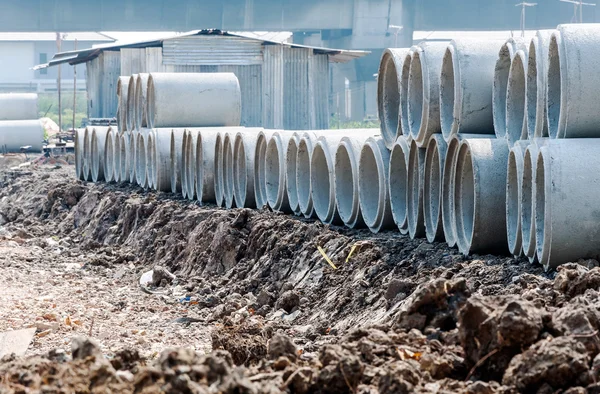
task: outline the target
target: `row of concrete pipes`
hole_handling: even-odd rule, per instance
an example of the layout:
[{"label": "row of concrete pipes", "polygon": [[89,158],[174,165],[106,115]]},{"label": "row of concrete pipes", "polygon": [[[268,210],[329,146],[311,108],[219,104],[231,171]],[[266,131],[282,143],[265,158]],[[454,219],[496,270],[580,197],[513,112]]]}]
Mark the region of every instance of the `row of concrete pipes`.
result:
[{"label": "row of concrete pipes", "polygon": [[44,129],[42,124],[38,118],[38,95],[34,93],[4,93],[0,95],[0,153],[19,152],[23,150],[31,152],[41,152],[44,139]]},{"label": "row of concrete pipes", "polygon": [[464,253],[508,253],[538,261],[547,268],[578,259],[600,257],[600,171],[600,100],[596,97],[600,87],[598,59],[600,52],[600,24],[567,24],[552,30],[538,31],[532,39],[512,38],[505,41],[477,40],[455,40],[444,43],[422,43],[411,48],[387,49],[381,60],[378,83],[378,102],[382,137],[391,153],[390,172],[390,197],[392,214],[396,218],[397,205],[406,206],[408,230],[412,237],[426,236],[430,242],[444,240]]}]

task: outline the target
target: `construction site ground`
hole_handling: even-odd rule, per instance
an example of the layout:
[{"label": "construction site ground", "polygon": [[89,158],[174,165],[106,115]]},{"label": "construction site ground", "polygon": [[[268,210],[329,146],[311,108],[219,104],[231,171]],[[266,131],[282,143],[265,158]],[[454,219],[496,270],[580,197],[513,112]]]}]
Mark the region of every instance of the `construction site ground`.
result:
[{"label": "construction site ground", "polygon": [[596,260],[574,262],[547,273],[527,259],[488,255],[464,257],[443,243],[428,244],[424,239],[412,240],[394,230],[376,235],[364,230],[351,230],[269,211],[241,209],[226,210],[180,199],[177,195],[151,192],[129,185],[85,183],[75,179],[73,166],[59,164],[0,170],[0,332],[34,327],[37,331],[24,357],[6,355],[0,362],[0,393],[131,393],[395,393],[424,392],[429,393],[600,392],[600,269]]}]

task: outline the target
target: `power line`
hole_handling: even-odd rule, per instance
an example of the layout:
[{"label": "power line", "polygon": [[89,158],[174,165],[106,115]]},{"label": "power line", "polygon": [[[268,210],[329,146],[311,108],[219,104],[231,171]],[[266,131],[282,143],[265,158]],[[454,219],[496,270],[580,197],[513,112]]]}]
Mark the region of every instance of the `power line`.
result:
[{"label": "power line", "polygon": [[583,23],[583,6],[596,6],[596,4],[594,3],[586,3],[581,0],[558,0],[562,2],[574,4],[574,14],[572,19],[572,23],[575,20],[577,12],[577,9],[579,9],[579,23]]}]

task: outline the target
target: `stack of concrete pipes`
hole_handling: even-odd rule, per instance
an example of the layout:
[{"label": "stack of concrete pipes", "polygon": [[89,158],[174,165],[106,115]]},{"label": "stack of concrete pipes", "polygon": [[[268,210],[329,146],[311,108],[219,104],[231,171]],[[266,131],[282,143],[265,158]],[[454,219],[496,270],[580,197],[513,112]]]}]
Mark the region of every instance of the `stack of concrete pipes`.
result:
[{"label": "stack of concrete pipes", "polygon": [[4,153],[19,152],[22,150],[29,152],[41,152],[44,139],[44,129],[42,124],[38,117],[38,98],[37,94],[25,93],[8,93],[6,94],[0,94],[0,154]]},{"label": "stack of concrete pipes", "polygon": [[424,236],[431,242],[444,240],[464,253],[508,253],[538,261],[547,269],[582,258],[600,259],[600,201],[595,195],[600,189],[600,101],[596,97],[600,84],[600,70],[597,66],[597,55],[600,51],[600,24],[559,25],[555,30],[538,31],[532,39],[512,38],[505,41],[493,41],[457,39],[447,43],[424,43],[408,48],[385,50],[380,66],[378,84],[378,101],[382,135],[391,154],[388,174],[391,214],[400,231],[414,238]]}]

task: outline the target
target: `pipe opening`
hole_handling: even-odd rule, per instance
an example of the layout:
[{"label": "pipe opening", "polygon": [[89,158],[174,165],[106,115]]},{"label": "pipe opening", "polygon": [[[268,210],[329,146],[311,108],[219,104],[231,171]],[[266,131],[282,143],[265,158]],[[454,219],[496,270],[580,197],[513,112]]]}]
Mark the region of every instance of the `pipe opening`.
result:
[{"label": "pipe opening", "polygon": [[520,172],[518,167],[522,166],[522,162],[519,166],[515,151],[513,149],[509,153],[506,190],[506,213],[507,235],[509,250],[514,256],[520,254],[519,250],[521,246],[519,240],[521,238],[520,213],[521,198],[519,188],[521,170]]},{"label": "pipe opening", "polygon": [[331,195],[330,164],[327,159],[327,154],[322,145],[319,143],[314,147],[311,162],[311,178],[313,205],[316,213],[319,219],[324,222],[329,222],[332,216],[330,211],[331,205],[330,197]]},{"label": "pipe opening", "polygon": [[138,134],[137,138],[136,161],[136,179],[139,186],[144,187],[146,186],[147,176],[146,172],[147,170],[147,163],[146,152],[147,154],[145,139],[142,134]]},{"label": "pipe opening", "polygon": [[385,140],[394,141],[398,132],[399,126],[400,89],[398,82],[398,73],[393,58],[390,54],[385,53],[383,63],[383,73],[379,75],[382,79],[381,83],[382,96],[379,100],[379,111],[383,114],[382,125],[382,133],[385,134]]},{"label": "pipe opening", "polygon": [[399,229],[401,229],[406,226],[408,209],[407,200],[407,192],[408,176],[407,159],[403,150],[399,144],[395,144],[391,152],[389,170],[389,181],[390,203],[393,217],[395,222]]},{"label": "pipe opening", "polygon": [[124,134],[120,136],[121,141],[120,144],[120,165],[118,169],[120,172],[120,182],[125,182],[128,180],[129,172],[130,161],[129,150],[129,137]]},{"label": "pipe opening", "polygon": [[136,79],[133,75],[130,79],[128,86],[127,104],[126,125],[128,131],[133,131],[135,127],[135,98],[136,90],[135,85]]},{"label": "pipe opening", "polygon": [[508,99],[506,102],[506,130],[508,134],[509,145],[512,146],[517,141],[527,137],[523,134],[526,129],[525,123],[526,87],[526,82],[525,67],[523,61],[524,53],[520,52],[513,59],[509,76],[508,89]]},{"label": "pipe opening", "polygon": [[234,192],[236,203],[239,207],[245,207],[246,205],[247,176],[245,148],[242,135],[239,133],[236,137],[234,145],[234,166],[233,170],[234,182]]},{"label": "pipe opening", "polygon": [[423,93],[425,88],[423,80],[423,74],[420,51],[415,51],[412,60],[410,71],[408,93],[409,98],[408,107],[408,118],[410,133],[414,138],[417,138],[423,122]]},{"label": "pipe opening", "polygon": [[189,164],[194,167],[195,179],[195,187],[196,197],[198,201],[203,202],[204,200],[204,186],[205,182],[204,177],[205,176],[204,159],[203,140],[202,133],[198,133],[196,141],[196,146],[191,148],[195,150],[195,161]]},{"label": "pipe opening", "polygon": [[461,249],[465,252],[469,251],[473,237],[475,200],[475,188],[474,171],[471,153],[468,144],[461,144],[458,154],[456,168],[454,201],[456,212],[456,219],[457,241]]},{"label": "pipe opening", "polygon": [[535,223],[536,249],[538,258],[543,265],[549,256],[546,255],[546,234],[545,229],[546,211],[546,197],[545,193],[546,179],[546,173],[544,163],[544,157],[540,151],[537,157],[537,161],[535,175]]},{"label": "pipe opening", "polygon": [[170,176],[171,184],[171,191],[175,194],[177,191],[177,174],[180,170],[178,165],[177,154],[177,150],[175,140],[175,136],[172,131],[170,139],[170,162],[171,172]]},{"label": "pipe opening", "polygon": [[409,127],[408,100],[409,80],[412,56],[412,51],[406,55],[404,60],[403,65],[401,76],[400,95],[400,124],[401,132],[396,135],[404,134],[405,135],[409,135],[410,129]]},{"label": "pipe opening", "polygon": [[106,137],[105,146],[105,150],[104,154],[105,156],[104,163],[105,177],[107,182],[115,181],[114,176],[114,171],[115,149],[114,151],[112,132],[111,133],[107,133]]},{"label": "pipe opening", "polygon": [[561,101],[561,81],[559,44],[556,35],[552,33],[549,46],[548,60],[547,97],[547,109],[548,131],[550,137],[557,138],[559,133],[560,123]]},{"label": "pipe opening", "polygon": [[512,44],[504,43],[500,50],[499,57],[495,66],[493,93],[493,122],[496,134],[500,138],[505,136],[507,131],[506,118],[507,92],[510,68],[511,68],[511,53],[509,47]]},{"label": "pipe opening", "polygon": [[288,198],[289,203],[292,210],[297,214],[299,205],[298,198],[298,193],[296,185],[296,166],[298,146],[298,138],[291,138],[288,145],[287,149],[286,162],[286,177],[287,181],[286,183]]},{"label": "pipe opening", "polygon": [[533,195],[535,185],[533,185],[534,164],[532,160],[531,152],[528,148],[525,153],[523,167],[523,177],[521,187],[521,199],[520,203],[521,223],[522,245],[524,252],[527,257],[533,257],[534,255],[535,245],[532,244],[532,231],[534,227],[533,215],[534,205]]},{"label": "pipe opening", "polygon": [[185,183],[187,198],[191,200],[195,198],[196,192],[196,163],[197,133],[195,139],[194,136],[195,132],[191,131],[187,133],[187,138],[185,143],[183,146],[185,147],[184,152],[184,166],[183,170],[185,173]]},{"label": "pipe opening", "polygon": [[224,180],[224,187],[226,204],[228,208],[235,207],[234,186],[233,174],[234,168],[233,152],[233,148],[231,140],[231,135],[227,134],[224,140]]},{"label": "pipe opening", "polygon": [[380,196],[380,178],[375,154],[372,147],[367,142],[364,146],[361,152],[359,171],[359,177],[360,181],[359,188],[360,204],[364,221],[368,227],[374,227],[377,223],[379,210]]},{"label": "pipe opening", "polygon": [[131,132],[129,135],[129,153],[130,161],[129,174],[129,178],[131,183],[135,183],[137,180],[136,174],[137,160],[136,150],[137,144],[137,140],[138,132]]},{"label": "pipe opening", "polygon": [[97,135],[95,131],[93,131],[91,141],[91,175],[94,182],[98,181],[99,171],[100,154],[98,146],[98,140]]},{"label": "pipe opening", "polygon": [[456,238],[454,218],[454,193],[455,163],[460,142],[457,138],[453,138],[449,142],[447,149],[442,178],[442,218],[444,229],[444,234],[447,244],[451,246],[454,246],[456,242]]},{"label": "pipe opening", "polygon": [[151,74],[148,79],[147,92],[146,116],[147,123],[149,128],[154,128],[155,100],[155,93],[154,82]]},{"label": "pipe opening", "polygon": [[536,44],[536,40],[534,39],[530,42],[527,71],[526,93],[527,129],[528,138],[533,139],[536,133],[535,132],[538,127],[538,119],[543,119],[542,113],[538,115],[538,111],[544,108],[538,108],[538,85]]},{"label": "pipe opening", "polygon": [[219,207],[223,204],[224,198],[223,184],[224,176],[223,165],[224,167],[223,148],[223,139],[221,133],[219,133],[216,138],[214,158],[215,157],[214,183],[216,203]]},{"label": "pipe opening", "polygon": [[150,187],[155,187],[155,146],[153,134],[149,132],[147,140],[147,159],[148,163],[147,168],[148,183]]},{"label": "pipe opening", "polygon": [[311,159],[310,148],[305,139],[301,139],[298,147],[296,165],[296,188],[298,192],[298,200],[301,211],[305,214],[310,214],[312,209],[311,204],[311,191],[310,168]]},{"label": "pipe opening", "polygon": [[280,182],[281,176],[280,172],[281,168],[281,161],[279,145],[279,141],[277,136],[273,136],[269,141],[266,148],[265,165],[266,195],[267,201],[273,209],[277,202],[280,190]]},{"label": "pipe opening", "polygon": [[267,140],[264,134],[259,134],[256,146],[254,167],[255,179],[255,193],[257,208],[261,208],[267,203],[266,192],[266,163],[265,163],[267,144]]},{"label": "pipe opening", "polygon": [[340,217],[343,222],[350,225],[357,213],[358,202],[356,178],[356,167],[352,162],[349,150],[343,141],[339,146],[336,153],[334,167],[335,191],[337,207]]},{"label": "pipe opening", "polygon": [[442,132],[445,138],[448,139],[452,132],[454,121],[455,93],[455,72],[453,62],[453,52],[450,46],[448,47],[443,57],[440,84],[440,117]]},{"label": "pipe opening", "polygon": [[439,227],[441,179],[439,149],[436,140],[432,138],[427,147],[427,151],[425,163],[425,179],[423,191],[424,217],[428,234],[432,237],[436,236],[438,225]]},{"label": "pipe opening", "polygon": [[125,160],[121,156],[121,137],[119,133],[115,133],[113,149],[115,158],[113,168],[113,181],[118,182],[120,181],[120,169],[122,160]]}]

